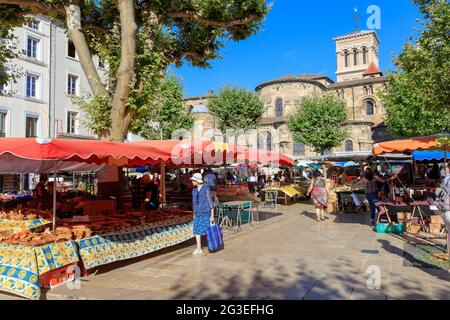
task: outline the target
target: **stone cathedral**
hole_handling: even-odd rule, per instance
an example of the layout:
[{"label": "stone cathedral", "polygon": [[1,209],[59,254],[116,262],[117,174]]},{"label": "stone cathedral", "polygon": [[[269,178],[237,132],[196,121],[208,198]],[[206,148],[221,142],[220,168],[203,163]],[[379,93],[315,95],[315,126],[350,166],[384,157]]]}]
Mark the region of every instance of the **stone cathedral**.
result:
[{"label": "stone cathedral", "polygon": [[[347,104],[348,120],[345,125],[349,132],[349,136],[339,147],[326,151],[330,153],[346,152],[370,151],[374,143],[389,139],[384,123],[385,115],[385,110],[376,93],[380,90],[386,90],[386,80],[379,68],[379,49],[380,41],[376,31],[356,31],[335,38],[337,69],[335,82],[326,75],[322,74],[314,74],[286,75],[276,79],[268,81],[257,86],[256,91],[259,97],[264,104],[264,113],[258,127],[258,138],[255,145],[250,141],[247,146],[278,150],[297,159],[318,156],[310,148],[294,141],[286,123],[289,116],[300,105],[302,98],[310,96],[319,96],[329,92],[339,96],[345,100]],[[214,117],[208,110],[208,98],[211,92],[207,95],[185,99],[185,104],[188,112],[192,114],[195,119],[193,131],[213,139],[216,128],[216,123]]]}]

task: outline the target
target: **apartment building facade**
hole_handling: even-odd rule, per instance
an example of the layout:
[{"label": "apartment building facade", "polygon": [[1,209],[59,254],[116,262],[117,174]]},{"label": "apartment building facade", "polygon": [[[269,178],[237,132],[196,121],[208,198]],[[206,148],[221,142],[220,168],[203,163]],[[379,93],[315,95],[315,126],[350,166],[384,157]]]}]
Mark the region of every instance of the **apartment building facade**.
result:
[{"label": "apartment building facade", "polygon": [[[15,82],[11,81],[4,85],[0,85],[0,137],[52,137],[82,139],[91,139],[96,137],[90,130],[83,125],[83,112],[76,103],[77,99],[87,96],[91,93],[87,80],[77,56],[74,45],[68,38],[66,31],[49,17],[37,16],[30,22],[14,30],[18,47],[21,51],[18,57],[10,61],[6,67],[13,68],[17,76]],[[8,192],[31,188],[33,175],[2,175],[0,179],[0,192]],[[94,62],[98,69],[101,77],[106,81],[106,65],[98,57],[94,57]]]},{"label": "apartment building facade", "polygon": [[[49,17],[36,16],[33,21],[14,30],[19,49],[24,52],[10,62],[6,67],[14,67],[18,72],[17,82],[10,81],[5,85],[0,85],[0,136],[9,137],[52,137],[91,138],[95,137],[89,129],[83,126],[83,113],[77,105],[76,100],[89,95],[90,89],[78,58],[73,44],[68,38],[66,31]],[[102,78],[106,80],[105,65],[98,57],[94,57],[94,61]]]}]

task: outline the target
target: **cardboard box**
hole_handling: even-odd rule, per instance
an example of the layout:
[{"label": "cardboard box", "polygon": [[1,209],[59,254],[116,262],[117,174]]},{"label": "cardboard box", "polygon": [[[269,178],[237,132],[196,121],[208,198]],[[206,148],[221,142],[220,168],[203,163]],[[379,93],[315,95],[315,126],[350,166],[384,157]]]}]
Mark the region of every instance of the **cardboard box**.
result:
[{"label": "cardboard box", "polygon": [[406,230],[407,232],[412,234],[416,234],[420,233],[421,229],[421,225],[408,223],[407,226]]},{"label": "cardboard box", "polygon": [[438,234],[440,233],[441,227],[442,225],[439,223],[430,223],[429,226],[429,232],[432,234]]},{"label": "cardboard box", "polygon": [[408,221],[411,219],[411,214],[412,216],[411,212],[397,212],[397,217],[399,220]]},{"label": "cardboard box", "polygon": [[431,223],[434,224],[442,224],[444,223],[441,215],[432,215],[431,217],[430,215],[431,221]]},{"label": "cardboard box", "polygon": [[435,235],[439,235],[441,230],[440,226],[439,228],[430,228],[430,229],[429,233]]}]

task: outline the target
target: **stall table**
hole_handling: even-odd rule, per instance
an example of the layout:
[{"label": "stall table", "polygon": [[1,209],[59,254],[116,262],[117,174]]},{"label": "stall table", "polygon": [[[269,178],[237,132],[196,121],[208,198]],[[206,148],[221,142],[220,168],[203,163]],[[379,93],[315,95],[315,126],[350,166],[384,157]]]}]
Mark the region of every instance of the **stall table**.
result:
[{"label": "stall table", "polygon": [[236,221],[236,232],[239,232],[242,227],[242,213],[246,210],[248,213],[248,219],[247,219],[249,227],[253,226],[253,219],[252,202],[246,201],[233,201],[229,202],[218,204],[218,216],[221,226],[225,225],[229,228],[233,228],[233,223],[232,219]]},{"label": "stall table", "polygon": [[0,232],[3,231],[8,231],[14,233],[22,232],[23,231],[30,230],[47,225],[51,224],[52,222],[44,219],[22,220],[21,220],[0,219]]},{"label": "stall table", "polygon": [[134,227],[122,232],[103,235],[96,235],[90,238],[82,239],[77,241],[80,256],[85,268],[90,269],[113,262],[138,257],[168,247],[181,243],[194,237],[193,234],[193,225],[192,216],[160,221],[146,224]]},{"label": "stall table", "polygon": [[305,195],[304,189],[300,187],[296,186],[286,186],[282,187],[268,187],[261,190],[265,192],[270,191],[278,191],[278,195],[282,194],[282,198],[284,202],[285,206],[286,205],[292,200],[292,198],[300,196],[304,197]]},{"label": "stall table", "polygon": [[[337,196],[338,204],[338,213],[342,213],[346,212],[346,208],[345,204],[348,199],[351,203],[353,203],[353,199],[351,197],[352,192],[353,192],[358,195],[362,202],[364,201],[365,190],[356,190],[352,191],[348,190],[342,190],[336,189],[335,192]],[[361,206],[360,211],[365,211],[365,205]]]},{"label": "stall table", "polygon": [[65,241],[67,242],[54,243],[46,245],[35,247],[20,245],[13,245],[0,243],[0,291],[4,291],[31,299],[39,299],[41,294],[39,279],[40,276],[50,271],[78,262],[79,260],[75,241]]}]

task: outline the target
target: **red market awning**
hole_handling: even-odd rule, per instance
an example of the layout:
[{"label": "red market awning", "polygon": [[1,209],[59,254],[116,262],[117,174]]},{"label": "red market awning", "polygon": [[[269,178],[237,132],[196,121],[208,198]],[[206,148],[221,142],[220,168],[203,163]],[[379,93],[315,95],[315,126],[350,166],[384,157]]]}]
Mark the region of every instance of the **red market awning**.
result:
[{"label": "red market awning", "polygon": [[142,147],[128,143],[122,143],[94,140],[49,139],[19,138],[0,138],[0,161],[15,159],[18,166],[26,161],[30,163],[38,161],[51,162],[62,161],[73,164],[75,162],[100,165],[103,164],[133,166],[159,163],[170,159],[170,155],[165,154],[156,148],[151,149]]},{"label": "red market awning", "polygon": [[287,166],[294,166],[294,160],[280,152],[276,151],[270,151],[258,149],[250,149],[226,143],[220,143],[212,141],[188,141],[167,140],[163,141],[148,141],[134,142],[133,144],[155,149],[168,158],[167,162],[172,165],[179,166],[221,165],[238,163],[269,164]]},{"label": "red market awning", "polygon": [[66,166],[73,170],[77,163],[94,164],[98,165],[105,164],[133,167],[164,163],[168,166],[177,166],[181,167],[230,164],[235,163],[252,163],[290,166],[294,164],[293,160],[279,152],[254,149],[248,149],[230,144],[222,144],[210,141],[197,142],[173,140],[159,140],[128,143],[122,143],[94,140],[56,139],[10,138],[0,138],[0,164],[14,161],[18,169],[29,170],[35,168],[32,172],[43,172],[57,165],[58,171],[64,171]]}]

